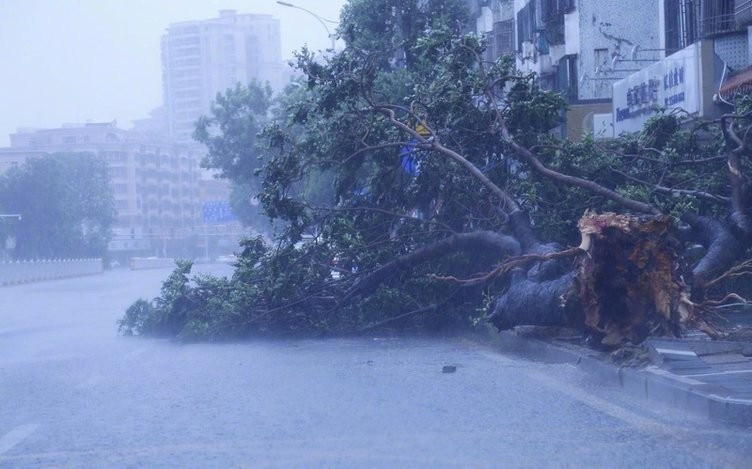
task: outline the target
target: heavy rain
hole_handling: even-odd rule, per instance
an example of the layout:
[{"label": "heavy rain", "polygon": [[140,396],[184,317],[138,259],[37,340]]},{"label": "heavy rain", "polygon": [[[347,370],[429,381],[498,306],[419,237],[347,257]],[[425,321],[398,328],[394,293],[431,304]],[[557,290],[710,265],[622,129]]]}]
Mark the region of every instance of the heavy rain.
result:
[{"label": "heavy rain", "polygon": [[748,467],[752,451],[752,141],[751,1],[735,0],[294,0],[4,0],[0,8],[0,467]]}]

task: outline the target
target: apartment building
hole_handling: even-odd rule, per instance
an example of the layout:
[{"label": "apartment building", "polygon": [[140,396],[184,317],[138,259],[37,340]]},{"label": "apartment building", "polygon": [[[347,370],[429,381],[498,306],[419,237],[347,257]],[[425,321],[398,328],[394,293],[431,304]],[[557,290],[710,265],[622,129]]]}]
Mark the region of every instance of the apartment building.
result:
[{"label": "apartment building", "polygon": [[[593,115],[611,112],[612,84],[639,69],[640,64],[657,60],[660,55],[660,33],[657,1],[652,0],[478,0],[470,2],[471,12],[476,19],[476,33],[484,35],[491,46],[486,59],[494,60],[503,54],[514,54],[518,71],[525,73],[536,72],[543,88],[562,93],[570,104],[566,117],[566,125],[561,127],[562,137],[579,138],[585,132],[593,132]],[[632,55],[635,48],[640,51],[638,58]]]},{"label": "apartment building", "polygon": [[722,109],[727,97],[752,88],[752,72],[744,72],[751,62],[748,28],[752,21],[752,1],[728,0],[469,0],[468,4],[476,21],[475,31],[485,36],[489,45],[487,59],[492,60],[503,54],[514,54],[519,72],[537,72],[543,88],[562,93],[570,103],[562,135],[575,140],[588,131],[603,137],[638,130],[657,108],[683,109],[694,115],[711,117]]},{"label": "apartment building", "polygon": [[251,14],[238,14],[233,10],[221,10],[217,18],[171,24],[162,38],[161,49],[163,97],[170,138],[179,143],[191,143],[195,122],[200,116],[209,114],[211,104],[217,94],[233,87],[238,83],[246,84],[255,79],[268,84],[277,91],[284,85],[284,65],[282,58],[279,20],[269,15]]},{"label": "apartment building", "polygon": [[192,147],[156,140],[134,131],[119,129],[114,121],[106,123],[69,124],[53,129],[22,129],[10,135],[11,147],[0,149],[0,168],[5,170],[32,157],[61,152],[91,152],[107,160],[118,214],[113,229],[114,235],[108,249],[114,258],[125,260],[132,256],[155,255],[163,256],[190,257],[197,244],[197,233],[201,233],[201,202],[199,198],[200,174],[198,164],[201,154]]}]

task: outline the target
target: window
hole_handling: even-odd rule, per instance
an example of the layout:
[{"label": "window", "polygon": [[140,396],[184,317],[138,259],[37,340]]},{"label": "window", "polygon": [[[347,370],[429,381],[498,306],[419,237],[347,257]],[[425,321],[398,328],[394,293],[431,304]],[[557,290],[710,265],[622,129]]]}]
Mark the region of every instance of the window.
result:
[{"label": "window", "polygon": [[607,48],[595,48],[594,51],[594,61],[595,67],[606,66],[610,64],[610,60],[609,53]]},{"label": "window", "polygon": [[734,0],[703,0],[700,5],[701,7],[701,20],[700,29],[702,37],[712,37],[717,35],[724,34],[738,30],[734,15]]},{"label": "window", "polygon": [[517,48],[518,52],[522,52],[522,43],[529,41],[533,41],[536,28],[535,7],[535,2],[530,2],[523,7],[517,14]]},{"label": "window", "polygon": [[493,47],[495,58],[506,54],[510,54],[514,52],[514,21],[510,18],[509,20],[501,21],[494,24],[493,29]]},{"label": "window", "polygon": [[114,178],[123,178],[127,176],[127,168],[123,167],[114,167],[110,166],[108,169],[109,175]]},{"label": "window", "polygon": [[558,64],[557,83],[557,87],[558,91],[563,92],[565,97],[570,101],[574,101],[579,100],[577,62],[577,55],[568,55],[561,59]]},{"label": "window", "polygon": [[739,30],[734,17],[734,0],[665,0],[664,6],[665,26],[665,39],[667,54],[675,52],[701,39],[730,33]]},{"label": "window", "polygon": [[542,31],[548,44],[554,45],[563,44],[565,40],[564,23],[564,14],[571,12],[574,8],[574,0],[541,0],[541,8],[540,17],[545,26]]},{"label": "window", "polygon": [[574,9],[574,0],[541,0],[541,17],[544,22],[563,20],[563,15],[570,12]]}]

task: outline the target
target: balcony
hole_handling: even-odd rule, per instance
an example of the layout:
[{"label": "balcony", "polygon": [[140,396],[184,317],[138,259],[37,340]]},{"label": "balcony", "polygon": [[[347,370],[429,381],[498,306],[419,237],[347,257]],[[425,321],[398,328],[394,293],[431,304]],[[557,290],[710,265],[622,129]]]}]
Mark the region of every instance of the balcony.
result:
[{"label": "balcony", "polygon": [[693,2],[688,2],[688,6],[693,4],[696,14],[699,19],[699,25],[700,37],[705,38],[711,38],[717,36],[735,32],[740,29],[737,24],[735,16],[735,0],[696,0]]}]

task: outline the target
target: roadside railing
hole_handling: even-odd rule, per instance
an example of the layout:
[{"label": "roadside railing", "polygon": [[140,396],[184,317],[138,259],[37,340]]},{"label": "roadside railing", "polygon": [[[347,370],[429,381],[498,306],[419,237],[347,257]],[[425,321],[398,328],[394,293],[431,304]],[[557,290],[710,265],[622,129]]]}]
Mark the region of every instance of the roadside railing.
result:
[{"label": "roadside railing", "polygon": [[88,259],[61,259],[39,260],[0,262],[0,285],[9,285],[89,275],[101,274],[104,270],[102,258],[90,258]]}]

